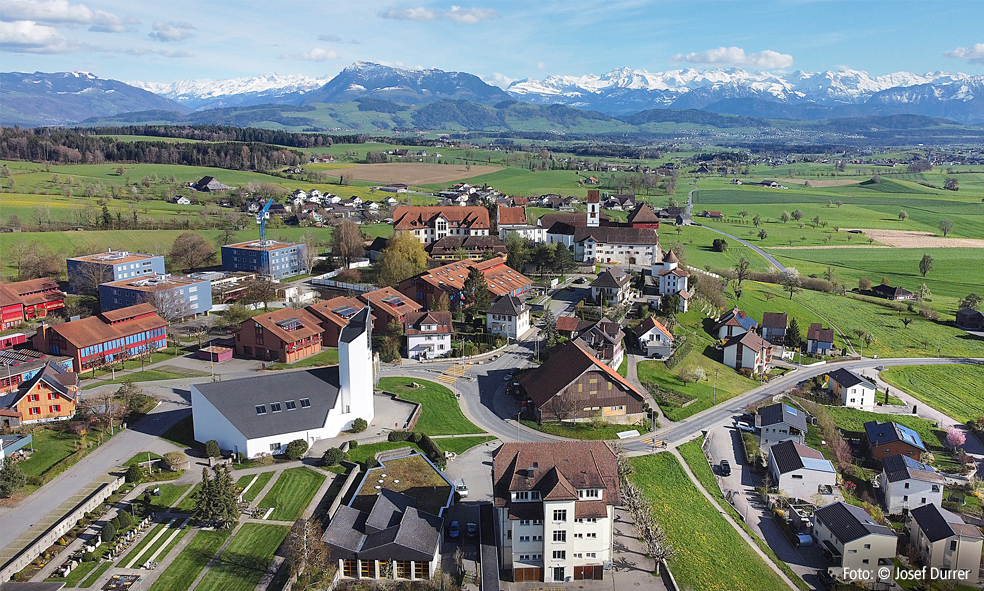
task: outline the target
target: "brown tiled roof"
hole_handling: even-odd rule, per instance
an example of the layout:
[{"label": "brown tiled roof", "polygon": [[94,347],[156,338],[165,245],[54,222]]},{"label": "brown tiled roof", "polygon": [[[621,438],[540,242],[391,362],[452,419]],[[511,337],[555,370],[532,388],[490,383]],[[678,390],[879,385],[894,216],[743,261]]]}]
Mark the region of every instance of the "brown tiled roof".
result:
[{"label": "brown tiled roof", "polygon": [[749,331],[739,335],[733,336],[725,343],[724,347],[725,349],[736,344],[741,344],[755,351],[760,351],[764,349],[769,349],[773,346],[767,341],[766,341],[753,332]]},{"label": "brown tiled roof", "polygon": [[785,313],[780,313],[764,312],[763,317],[762,326],[766,328],[787,328],[788,324],[788,315]]},{"label": "brown tiled roof", "polygon": [[501,225],[525,225],[527,222],[525,208],[521,207],[500,207],[498,209],[498,223]]},{"label": "brown tiled roof", "polygon": [[485,277],[489,291],[497,296],[511,293],[516,290],[531,285],[531,280],[516,271],[505,265],[505,258],[497,257],[486,261],[480,261],[462,260],[432,269],[418,275],[418,280],[426,281],[439,289],[459,291],[463,289],[469,272],[472,267],[478,268]]},{"label": "brown tiled roof", "polygon": [[643,203],[631,212],[627,219],[628,223],[658,223],[659,219],[652,207],[647,203]]},{"label": "brown tiled roof", "polygon": [[349,317],[344,318],[336,313],[335,310],[340,310],[346,307],[350,307],[356,311],[361,310],[365,305],[365,303],[355,298],[340,296],[328,300],[309,305],[303,308],[321,320],[329,322],[339,327],[343,327],[348,323]]},{"label": "brown tiled roof", "polygon": [[[325,331],[320,325],[318,317],[303,309],[297,310],[288,307],[279,309],[253,318],[245,321],[240,325],[240,330],[252,330],[252,322],[256,322],[278,339],[286,343],[292,343],[305,338],[319,335]],[[276,324],[289,319],[297,319],[301,326],[289,331]]]},{"label": "brown tiled roof", "polygon": [[680,262],[676,254],[670,248],[663,256],[662,262],[675,263],[679,264]]},{"label": "brown tiled roof", "polygon": [[581,320],[573,316],[559,316],[556,321],[556,329],[559,331],[576,331],[581,322]]},{"label": "brown tiled roof", "polygon": [[654,328],[668,337],[672,339],[673,337],[668,329],[652,317],[649,317],[637,326],[635,330],[635,335],[640,336],[650,331]]},{"label": "brown tiled roof", "polygon": [[807,340],[814,340],[819,342],[832,343],[833,341],[833,328],[823,329],[821,323],[812,323],[808,329]]},{"label": "brown tiled roof", "polygon": [[[78,348],[82,348],[135,334],[145,331],[164,327],[168,324],[163,319],[156,315],[156,310],[149,304],[140,304],[136,306],[124,308],[51,327],[49,330],[60,335]],[[108,317],[121,319],[133,318],[112,324]]]},{"label": "brown tiled roof", "polygon": [[[538,223],[541,227],[548,229],[556,223],[560,222],[573,227],[583,227],[587,225],[587,213],[562,213],[546,213],[539,218]],[[610,221],[606,213],[601,213],[600,218],[602,224],[606,223]]]},{"label": "brown tiled roof", "polygon": [[42,278],[19,282],[11,283],[7,285],[13,292],[22,297],[27,295],[46,292],[56,291],[60,293],[59,287],[57,282],[49,278]]},{"label": "brown tiled roof", "polygon": [[20,297],[25,306],[33,306],[44,303],[51,302],[62,301],[66,298],[65,294],[59,291],[49,292],[36,293]]},{"label": "brown tiled roof", "polygon": [[[410,312],[415,312],[421,309],[421,305],[414,301],[404,294],[389,286],[359,295],[358,299],[367,303],[374,308],[380,308],[391,316],[402,316]],[[397,300],[392,300],[389,302],[382,301],[387,298],[400,298]],[[394,305],[397,301],[399,305]]]},{"label": "brown tiled roof", "polygon": [[8,285],[0,283],[0,306],[7,307],[5,306],[22,305],[22,301],[17,293],[11,289]]},{"label": "brown tiled roof", "polygon": [[454,254],[459,248],[471,253],[478,251],[491,251],[497,254],[503,254],[507,253],[507,249],[504,243],[496,236],[447,236],[429,245],[425,248],[431,256],[444,256]]},{"label": "brown tiled roof", "polygon": [[601,226],[592,228],[586,227],[577,227],[574,234],[574,242],[580,242],[586,240],[590,237],[601,243],[610,244],[649,245],[659,245],[658,235],[655,230],[648,228],[616,227],[612,226]]},{"label": "brown tiled roof", "polygon": [[575,502],[575,516],[591,516],[606,505],[617,505],[621,502],[617,471],[617,461],[615,453],[609,445],[601,441],[563,441],[565,442],[507,443],[498,448],[493,461],[494,504],[498,507],[510,507],[510,514],[515,513],[521,519],[525,513],[536,514],[538,510],[526,511],[525,506],[542,506],[542,502],[510,503],[510,491],[538,490],[545,499],[577,499],[577,490],[592,488],[603,489],[602,499]]},{"label": "brown tiled roof", "polygon": [[541,407],[586,371],[592,369],[604,371],[616,382],[622,385],[629,395],[644,401],[643,395],[623,377],[607,365],[589,353],[574,341],[568,342],[552,350],[552,354],[546,362],[523,377],[520,382],[524,389],[537,406]]},{"label": "brown tiled roof", "polygon": [[671,270],[662,270],[658,272],[658,276],[664,276],[672,274],[677,276],[684,277],[689,277],[690,273],[686,270],[682,268],[678,267]]},{"label": "brown tiled roof", "polygon": [[440,215],[447,219],[452,226],[474,229],[491,229],[488,211],[485,207],[477,206],[450,206],[446,207],[400,206],[394,212],[393,217],[395,230],[413,230],[431,227],[434,223],[434,219]]},{"label": "brown tiled roof", "polygon": [[[428,334],[453,334],[452,315],[449,311],[419,311],[408,313],[405,318],[405,334],[409,335]],[[437,325],[437,331],[422,331],[420,327],[426,324],[432,324]]]}]

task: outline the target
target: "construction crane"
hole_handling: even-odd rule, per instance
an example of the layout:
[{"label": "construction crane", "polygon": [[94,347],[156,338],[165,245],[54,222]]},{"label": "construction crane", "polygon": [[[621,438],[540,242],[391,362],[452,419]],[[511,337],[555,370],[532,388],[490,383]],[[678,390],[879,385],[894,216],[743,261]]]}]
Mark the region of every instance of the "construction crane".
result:
[{"label": "construction crane", "polygon": [[256,220],[260,227],[260,239],[264,244],[266,241],[266,220],[270,218],[269,210],[273,202],[272,196],[262,209],[256,215]]}]

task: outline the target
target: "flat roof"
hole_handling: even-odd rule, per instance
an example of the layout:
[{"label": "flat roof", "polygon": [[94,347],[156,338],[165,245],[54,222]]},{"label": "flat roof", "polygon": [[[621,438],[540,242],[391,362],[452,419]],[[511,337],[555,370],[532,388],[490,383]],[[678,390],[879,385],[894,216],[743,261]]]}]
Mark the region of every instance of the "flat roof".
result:
[{"label": "flat roof", "polygon": [[148,275],[141,277],[111,282],[103,284],[111,287],[133,289],[143,291],[156,291],[176,287],[190,285],[207,283],[209,280],[195,279],[184,276],[158,275]]},{"label": "flat roof", "polygon": [[67,260],[86,262],[109,264],[119,264],[131,262],[135,262],[158,257],[163,257],[163,255],[156,255],[140,253],[134,253],[126,251],[111,251],[70,258]]},{"label": "flat roof", "polygon": [[221,248],[233,248],[254,250],[261,251],[269,251],[282,249],[301,245],[298,243],[268,240],[266,244],[261,244],[261,240],[254,240],[240,243],[225,245]]}]

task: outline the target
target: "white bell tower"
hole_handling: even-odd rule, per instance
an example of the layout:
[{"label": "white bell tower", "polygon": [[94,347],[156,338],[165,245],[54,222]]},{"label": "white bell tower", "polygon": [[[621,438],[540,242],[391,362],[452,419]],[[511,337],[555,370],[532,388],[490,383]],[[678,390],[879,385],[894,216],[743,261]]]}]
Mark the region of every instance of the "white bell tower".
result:
[{"label": "white bell tower", "polygon": [[373,393],[374,389],[374,367],[371,343],[371,309],[367,306],[349,320],[348,324],[343,328],[338,341],[339,357],[340,403],[338,407],[344,418],[344,429],[349,429],[356,418],[361,418],[370,423],[374,417]]},{"label": "white bell tower", "polygon": [[587,200],[587,227],[600,227],[600,194],[599,190],[589,190]]}]

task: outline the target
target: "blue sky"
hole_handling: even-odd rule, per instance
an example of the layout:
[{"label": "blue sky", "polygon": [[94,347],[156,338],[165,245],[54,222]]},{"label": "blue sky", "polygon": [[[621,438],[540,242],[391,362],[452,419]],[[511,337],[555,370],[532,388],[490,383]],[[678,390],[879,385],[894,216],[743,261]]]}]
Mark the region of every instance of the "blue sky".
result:
[{"label": "blue sky", "polygon": [[394,65],[470,72],[502,86],[515,79],[563,75],[602,74],[619,67],[660,71],[682,68],[740,67],[748,70],[816,71],[848,67],[879,75],[900,71],[922,72],[941,71],[984,75],[984,8],[979,1],[922,2],[870,1],[723,2],[615,0],[432,2],[417,1],[267,0],[0,0],[0,68],[4,71],[88,71],[105,78],[167,82],[183,79],[244,77],[271,73],[331,76],[358,59]]}]

